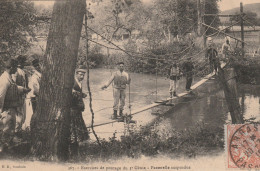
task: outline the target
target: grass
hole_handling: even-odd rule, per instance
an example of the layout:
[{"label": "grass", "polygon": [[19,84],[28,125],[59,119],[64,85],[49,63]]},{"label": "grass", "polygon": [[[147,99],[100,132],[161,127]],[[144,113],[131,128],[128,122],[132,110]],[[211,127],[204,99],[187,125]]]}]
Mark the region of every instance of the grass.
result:
[{"label": "grass", "polygon": [[155,156],[161,154],[169,156],[173,158],[180,157],[194,157],[207,154],[213,151],[222,151],[224,148],[224,130],[223,126],[215,129],[211,129],[202,124],[198,125],[194,128],[189,129],[185,131],[178,132],[171,130],[162,134],[157,131],[156,126],[152,127],[152,129],[146,129],[138,133],[134,132],[130,132],[130,136],[125,137],[121,137],[121,141],[116,139],[116,133],[109,141],[101,140],[102,147],[95,143],[85,145],[81,147],[81,160],[89,162],[94,161],[105,161],[113,159],[118,159],[122,157],[138,158],[143,155],[148,156]]}]

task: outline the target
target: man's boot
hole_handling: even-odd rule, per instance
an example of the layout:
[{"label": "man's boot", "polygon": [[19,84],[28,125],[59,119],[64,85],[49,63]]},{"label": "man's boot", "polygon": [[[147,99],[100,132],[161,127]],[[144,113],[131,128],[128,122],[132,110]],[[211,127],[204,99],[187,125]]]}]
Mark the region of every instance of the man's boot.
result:
[{"label": "man's boot", "polygon": [[119,112],[119,116],[118,121],[120,122],[124,122],[123,110],[120,110]]},{"label": "man's boot", "polygon": [[119,113],[119,117],[121,117],[122,119],[123,115],[123,110],[120,110]]},{"label": "man's boot", "polygon": [[115,120],[117,119],[117,110],[114,110],[114,112],[112,116],[112,119]]}]

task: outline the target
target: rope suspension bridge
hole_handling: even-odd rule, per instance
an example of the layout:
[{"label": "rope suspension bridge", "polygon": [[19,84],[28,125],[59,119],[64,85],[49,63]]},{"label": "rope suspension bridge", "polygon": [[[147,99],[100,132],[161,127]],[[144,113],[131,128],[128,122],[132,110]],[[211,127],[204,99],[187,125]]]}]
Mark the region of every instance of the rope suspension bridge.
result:
[{"label": "rope suspension bridge", "polygon": [[[125,115],[131,118],[135,115],[143,113],[143,112],[156,107],[163,105],[176,99],[181,98],[189,94],[189,92],[185,92],[178,94],[178,97],[168,98],[165,99],[158,102],[157,99],[158,88],[157,81],[158,76],[157,67],[157,62],[160,61],[169,62],[171,63],[177,60],[169,59],[163,59],[163,55],[147,54],[136,52],[127,51],[115,44],[111,41],[88,26],[85,25],[85,28],[88,29],[101,37],[114,47],[110,47],[101,43],[88,39],[91,42],[101,46],[109,49],[118,50],[123,52],[132,58],[136,58],[136,57],[144,59],[151,59],[156,60],[156,69],[155,67],[156,74],[156,78],[155,82],[156,86],[156,90],[151,92],[150,95],[155,94],[157,102],[152,103],[132,110],[132,104],[135,101],[131,101],[131,90],[130,86],[134,86],[132,84],[128,86],[128,99],[129,97],[128,103],[129,113]],[[209,64],[206,62],[204,58],[195,58],[205,52],[206,48],[201,49],[199,52],[193,55],[189,55],[189,53],[192,49],[193,45],[194,47],[195,42],[191,42],[193,43],[188,47],[181,51],[177,53],[166,54],[169,55],[178,55],[182,56],[178,59],[178,62],[182,62],[186,60],[185,56],[187,56],[191,57],[192,62],[196,64],[201,63],[202,66],[205,66],[204,69],[202,70],[194,70],[194,74],[195,76],[200,75],[205,75],[205,71],[209,69],[206,66]],[[212,77],[215,74],[211,73],[202,78],[202,79],[192,86],[191,87],[192,90],[195,90],[202,85]],[[101,127],[107,125],[114,124],[120,122],[117,120],[113,120],[111,121],[95,124],[92,122],[91,126],[86,127],[88,128],[94,128]],[[125,136],[127,134],[127,130],[129,130],[129,120],[128,123],[125,119],[124,124],[124,130],[123,132]],[[113,107],[106,107],[96,111],[96,113],[104,110],[112,108]],[[99,99],[94,99],[92,100],[98,100],[111,101],[113,100]],[[209,27],[207,28],[203,34],[204,36],[209,28]],[[122,132],[118,130],[115,130],[116,133]],[[221,66],[221,68],[225,66],[224,62]],[[210,25],[214,22],[215,18],[214,19]],[[200,42],[203,43],[203,41]],[[101,90],[96,91],[97,92]]]},{"label": "rope suspension bridge", "polygon": [[[176,62],[181,63],[187,59],[187,57],[190,57],[192,62],[195,64],[195,68],[193,72],[195,76],[200,76],[202,75],[206,76],[192,86],[191,87],[192,90],[195,90],[202,85],[214,75],[212,74],[205,75],[208,69],[207,67],[208,63],[204,58],[200,57],[206,49],[206,46],[200,50],[195,54],[191,54],[195,45],[195,42],[193,42],[187,47],[186,47],[180,51],[172,53],[164,54],[158,54],[137,52],[126,50],[117,45],[87,25],[87,14],[85,14],[85,23],[84,23],[86,35],[82,37],[86,39],[87,48],[86,61],[88,66],[89,66],[88,53],[88,42],[90,42],[109,49],[123,52],[133,59],[148,59],[156,61],[155,73],[156,77],[155,82],[156,86],[156,90],[150,92],[146,95],[144,97],[151,95],[155,95],[157,101],[158,89],[158,62],[164,62],[169,63]],[[133,110],[131,105],[136,102],[132,101],[131,94],[132,94],[130,86],[135,86],[132,82],[128,89],[128,103],[129,112],[127,115],[131,117],[134,115],[140,114],[143,112],[169,102],[172,100],[180,98],[185,96],[189,94],[188,92],[183,92],[177,95],[179,97],[168,98],[160,101],[149,104]],[[96,98],[92,98],[92,93],[97,93],[102,90],[93,91],[91,92],[89,84],[89,67],[88,68],[88,76],[87,80],[88,84],[89,102],[90,110],[92,115],[92,119],[91,126],[88,126],[88,128],[91,128],[99,144],[98,136],[95,134],[94,127],[100,127],[105,125],[112,124],[118,122],[117,120],[96,124],[94,124],[95,117],[95,113],[103,111],[113,107],[107,107],[94,111],[92,108],[92,100],[109,101],[113,101],[108,99]],[[214,19],[212,21],[209,25],[202,23],[201,24],[207,28],[203,33],[201,37],[206,36],[206,32],[210,29],[216,30],[214,34],[208,36],[214,36],[218,37],[221,34],[227,35],[238,42],[243,42],[241,43],[248,45],[245,42],[227,34],[224,31],[228,28],[232,27],[239,22],[230,24],[232,25],[222,30],[212,27],[212,25],[215,21],[218,15],[214,15]],[[96,34],[106,41],[109,45],[95,41],[91,39],[88,39],[88,30]],[[178,56],[178,60],[174,58],[170,59],[165,58],[165,56],[174,56]],[[191,27],[186,30],[183,34],[192,29],[197,23],[194,23]],[[202,69],[198,69],[197,65],[203,66]],[[126,124],[126,120],[124,123],[128,128],[130,124]],[[225,65],[225,62],[221,66],[222,69]],[[203,45],[204,40],[199,43]]]}]

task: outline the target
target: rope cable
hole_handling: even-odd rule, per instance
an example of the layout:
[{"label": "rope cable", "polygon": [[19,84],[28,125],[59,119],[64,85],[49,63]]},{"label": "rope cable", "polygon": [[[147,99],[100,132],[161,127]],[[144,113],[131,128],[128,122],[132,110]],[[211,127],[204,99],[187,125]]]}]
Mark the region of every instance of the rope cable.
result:
[{"label": "rope cable", "polygon": [[[92,131],[96,139],[98,144],[99,144],[100,147],[101,145],[101,144],[97,135],[95,132],[94,127],[94,112],[92,106],[92,94],[90,88],[89,74],[90,70],[89,69],[90,65],[89,67],[88,52],[88,39],[86,39],[86,54],[87,70],[87,86],[89,97],[89,105],[90,111],[92,115],[91,126]],[[87,10],[86,9],[85,18],[85,31],[86,37],[88,36],[87,27],[87,22],[88,18],[87,14]]]}]

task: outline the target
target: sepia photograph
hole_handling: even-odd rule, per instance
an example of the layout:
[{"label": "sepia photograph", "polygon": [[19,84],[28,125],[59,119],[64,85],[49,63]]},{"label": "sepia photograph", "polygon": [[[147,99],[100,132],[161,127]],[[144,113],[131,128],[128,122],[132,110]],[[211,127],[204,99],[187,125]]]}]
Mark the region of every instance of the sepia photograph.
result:
[{"label": "sepia photograph", "polygon": [[0,171],[54,170],[60,171],[203,171],[260,170],[260,0],[0,0]]}]

